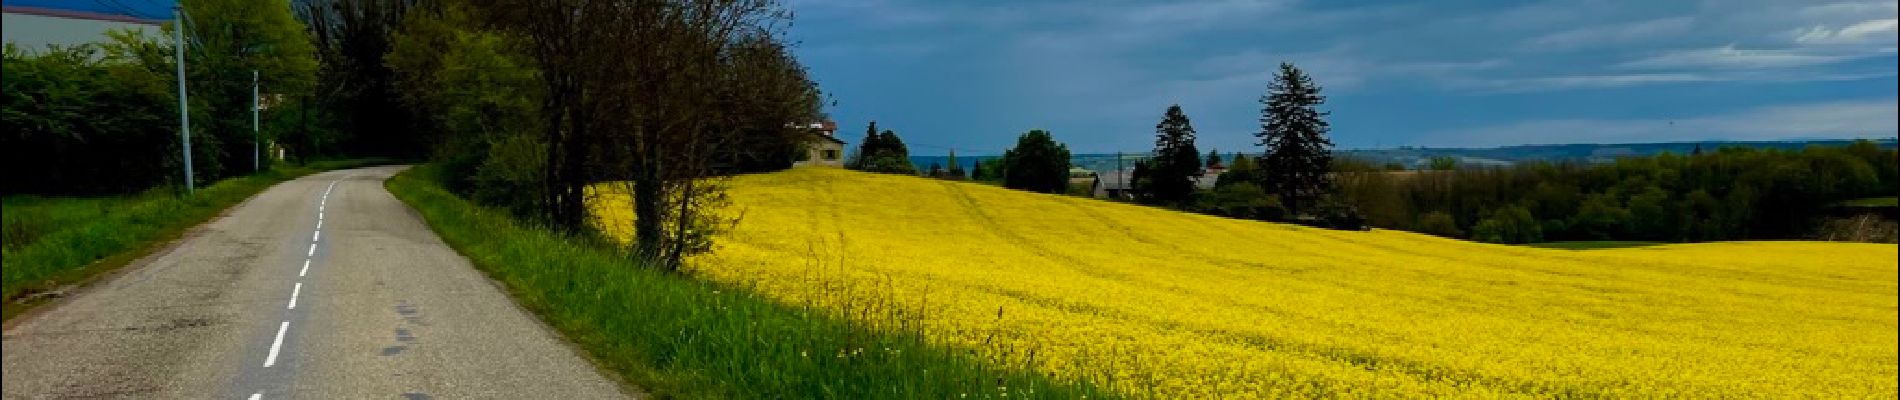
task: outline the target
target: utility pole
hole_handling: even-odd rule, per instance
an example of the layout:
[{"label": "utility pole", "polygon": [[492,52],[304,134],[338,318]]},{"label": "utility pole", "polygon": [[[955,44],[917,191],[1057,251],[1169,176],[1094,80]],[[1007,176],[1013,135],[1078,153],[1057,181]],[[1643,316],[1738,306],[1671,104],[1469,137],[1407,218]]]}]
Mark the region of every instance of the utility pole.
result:
[{"label": "utility pole", "polygon": [[185,66],[184,49],[186,45],[183,34],[184,22],[182,6],[174,5],[174,15],[175,63],[177,67],[178,94],[184,167],[184,175],[187,194],[195,192],[194,176],[192,168],[192,153],[190,143],[190,129],[185,76]]},{"label": "utility pole", "polygon": [[260,145],[261,137],[259,123],[259,75],[258,70],[254,69],[253,74],[252,113],[254,137],[253,144],[253,155],[254,171],[261,171],[261,164],[259,160]]}]

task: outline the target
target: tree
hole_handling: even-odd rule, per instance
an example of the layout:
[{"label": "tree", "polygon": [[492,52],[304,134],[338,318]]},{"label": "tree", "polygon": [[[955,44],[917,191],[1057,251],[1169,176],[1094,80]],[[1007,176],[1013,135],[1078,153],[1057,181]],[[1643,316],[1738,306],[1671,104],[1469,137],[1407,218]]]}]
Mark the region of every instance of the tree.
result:
[{"label": "tree", "polygon": [[540,70],[546,161],[546,208],[554,227],[570,231],[585,230],[588,188],[597,181],[617,182],[628,193],[633,215],[633,256],[664,269],[677,269],[684,254],[707,249],[708,234],[722,224],[715,210],[725,199],[713,169],[724,152],[742,141],[746,127],[785,126],[789,115],[808,122],[813,115],[799,115],[811,109],[802,95],[787,103],[780,93],[815,93],[815,85],[799,74],[779,29],[790,15],[771,0],[710,0],[663,2],[603,2],[580,0],[481,0],[477,2],[496,26],[525,40],[523,47]]},{"label": "tree", "polygon": [[874,120],[868,124],[866,135],[849,167],[860,171],[906,174],[917,174],[916,167],[910,160],[907,148],[895,132],[887,129],[879,132]]},{"label": "tree", "polygon": [[[298,16],[309,26],[309,40],[313,41],[322,66],[318,73],[323,84],[315,89],[313,102],[319,102],[338,118],[337,123],[344,136],[339,143],[343,150],[355,154],[412,158],[424,155],[428,148],[428,141],[417,132],[414,117],[402,103],[402,96],[396,88],[398,78],[385,59],[392,47],[391,41],[403,23],[405,14],[418,2],[414,0],[299,0]],[[245,0],[219,0],[249,3],[277,3]]]},{"label": "tree", "polygon": [[1179,105],[1172,105],[1165,111],[1163,119],[1157,124],[1154,157],[1149,167],[1147,185],[1142,191],[1148,200],[1159,203],[1175,205],[1184,205],[1191,200],[1195,189],[1195,179],[1202,174],[1201,155],[1194,145],[1195,133],[1190,121]]},{"label": "tree", "polygon": [[1416,230],[1417,232],[1452,238],[1464,238],[1464,233],[1458,227],[1455,221],[1451,215],[1443,211],[1432,211],[1420,217]]},{"label": "tree", "polygon": [[192,97],[202,97],[209,108],[210,119],[193,120],[194,130],[203,129],[223,144],[214,159],[194,159],[196,171],[214,179],[252,171],[253,148],[261,133],[254,132],[251,119],[252,76],[255,71],[262,93],[294,96],[306,93],[313,84],[318,66],[314,50],[302,24],[295,19],[289,3],[240,0],[188,0],[180,2],[188,18],[184,33],[195,43],[187,52]]},{"label": "tree", "polygon": [[945,175],[945,171],[940,164],[936,162],[932,162],[928,170],[927,171],[926,176],[937,178],[944,178],[946,174]]},{"label": "tree", "polygon": [[970,177],[971,180],[978,181],[983,181],[989,178],[986,174],[986,167],[980,159],[972,162]]},{"label": "tree", "polygon": [[865,169],[867,155],[878,154],[879,150],[885,147],[876,124],[875,120],[868,122],[864,139],[860,141],[856,154],[847,166],[851,169],[861,170]]},{"label": "tree", "polygon": [[1056,142],[1048,131],[1040,130],[1031,130],[1020,136],[1015,147],[1005,152],[1002,162],[1004,171],[1003,175],[1004,187],[1046,193],[1061,193],[1067,189],[1071,154],[1065,145]]},{"label": "tree", "polygon": [[1222,163],[1223,161],[1217,150],[1210,150],[1206,157],[1205,168],[1217,168],[1222,167]]},{"label": "tree", "polygon": [[1527,209],[1519,206],[1511,205],[1495,210],[1491,216],[1479,222],[1473,229],[1473,238],[1479,241],[1491,243],[1518,244],[1542,242],[1543,238],[1540,225]]},{"label": "tree", "polygon": [[1267,153],[1260,165],[1264,170],[1263,186],[1270,193],[1277,195],[1290,211],[1296,215],[1312,207],[1331,190],[1330,168],[1332,143],[1326,136],[1331,126],[1323,118],[1329,114],[1316,109],[1325,101],[1319,93],[1321,89],[1305,74],[1290,63],[1282,63],[1272,82],[1268,86],[1268,94],[1262,97],[1262,131],[1256,134]]},{"label": "tree", "polygon": [[1434,156],[1429,159],[1428,166],[1429,170],[1438,171],[1447,171],[1457,169],[1459,165],[1459,159],[1451,156]]},{"label": "tree", "polygon": [[1196,211],[1236,218],[1271,220],[1280,218],[1284,211],[1276,198],[1268,194],[1253,182],[1237,182],[1218,187],[1202,196],[1195,206]]},{"label": "tree", "polygon": [[948,178],[958,180],[966,179],[965,170],[959,165],[954,149],[951,149],[949,153],[947,162],[948,166],[947,168]]}]

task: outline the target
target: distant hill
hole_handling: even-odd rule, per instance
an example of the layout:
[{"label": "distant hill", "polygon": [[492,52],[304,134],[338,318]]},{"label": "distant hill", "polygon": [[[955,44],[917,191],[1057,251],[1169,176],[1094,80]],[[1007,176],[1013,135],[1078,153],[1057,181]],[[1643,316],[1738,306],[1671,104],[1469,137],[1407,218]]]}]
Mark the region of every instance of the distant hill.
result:
[{"label": "distant hill", "polygon": [[[1521,145],[1490,148],[1450,148],[1404,147],[1393,149],[1364,149],[1342,150],[1335,153],[1340,156],[1357,158],[1378,164],[1397,163],[1414,168],[1423,166],[1433,157],[1449,156],[1458,158],[1463,165],[1508,165],[1523,161],[1551,161],[1608,162],[1620,157],[1659,155],[1664,152],[1687,155],[1699,146],[1706,152],[1725,147],[1767,148],[1792,150],[1813,146],[1845,146],[1854,140],[1829,139],[1824,140],[1774,141],[1717,141],[1649,143],[1600,144]],[[1121,162],[1117,163],[1116,154],[1074,154],[1071,161],[1076,166],[1097,171],[1112,171],[1120,168],[1132,168],[1133,162],[1148,157],[1145,152],[1123,154]],[[947,167],[947,156],[911,156],[920,171],[926,169],[934,162]],[[980,159],[988,163],[1001,156],[960,156],[957,161],[967,169],[972,161]],[[1895,139],[1874,140],[1881,148],[1895,148],[1897,144]],[[1222,153],[1222,158],[1230,157],[1232,153]]]},{"label": "distant hill", "polygon": [[[1505,165],[1525,161],[1552,161],[1609,162],[1621,157],[1652,156],[1667,152],[1678,154],[1689,154],[1699,146],[1705,152],[1727,147],[1794,150],[1812,146],[1845,146],[1853,140],[1806,140],[1761,142],[1721,141],[1654,143],[1530,145],[1489,148],[1445,148],[1403,147],[1395,149],[1347,150],[1339,152],[1343,156],[1358,158],[1379,164],[1397,163],[1411,167],[1423,166],[1432,157],[1450,156],[1458,158],[1465,165]],[[1897,145],[1894,139],[1875,140],[1882,148],[1893,148]]]}]

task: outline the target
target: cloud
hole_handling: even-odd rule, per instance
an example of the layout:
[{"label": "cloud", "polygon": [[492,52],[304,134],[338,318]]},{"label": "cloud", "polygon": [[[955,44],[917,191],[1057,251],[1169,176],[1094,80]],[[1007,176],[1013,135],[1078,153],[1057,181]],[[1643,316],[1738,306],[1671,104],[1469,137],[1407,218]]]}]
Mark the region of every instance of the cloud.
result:
[{"label": "cloud", "polygon": [[1478,147],[1520,144],[1614,143],[1710,140],[1787,140],[1811,138],[1868,138],[1891,137],[1900,131],[1900,99],[1874,99],[1758,107],[1733,113],[1678,119],[1561,119],[1524,121],[1501,125],[1433,132],[1429,137],[1433,145]]},{"label": "cloud", "polygon": [[1805,49],[1743,49],[1731,44],[1720,47],[1672,51],[1615,65],[1619,69],[1766,69],[1825,65],[1868,57],[1872,54],[1828,53]]},{"label": "cloud", "polygon": [[1562,31],[1528,39],[1520,43],[1518,47],[1523,50],[1542,51],[1573,50],[1583,48],[1646,41],[1663,36],[1680,34],[1688,31],[1695,21],[1693,16],[1680,16],[1600,26],[1593,26]]},{"label": "cloud", "polygon": [[1250,18],[1286,11],[1291,8],[1291,1],[1279,0],[1199,0],[1195,1],[1172,1],[1159,4],[1152,4],[1117,6],[1112,3],[1089,2],[1085,9],[1100,10],[1098,14],[1107,17],[1109,23],[1146,25],[1155,24],[1201,24]]},{"label": "cloud", "polygon": [[1445,79],[1447,87],[1502,93],[1515,93],[1560,90],[1615,88],[1667,84],[1726,82],[1778,83],[1854,81],[1895,77],[1896,73],[1890,69],[1864,72],[1784,73],[1780,71],[1720,71],[1685,73],[1656,73],[1567,75],[1514,78],[1483,78],[1453,77]]},{"label": "cloud", "polygon": [[1836,29],[1831,29],[1824,25],[1819,25],[1796,31],[1795,38],[1795,43],[1824,45],[1833,44],[1890,44],[1895,42],[1897,32],[1896,28],[1900,28],[1900,19],[1888,18],[1863,21]]}]

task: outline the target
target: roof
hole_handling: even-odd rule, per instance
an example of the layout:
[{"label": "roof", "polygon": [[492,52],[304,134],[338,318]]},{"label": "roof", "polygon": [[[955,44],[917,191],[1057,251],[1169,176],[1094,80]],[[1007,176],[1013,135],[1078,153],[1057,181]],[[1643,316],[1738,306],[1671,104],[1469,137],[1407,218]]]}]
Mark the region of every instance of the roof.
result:
[{"label": "roof", "polygon": [[814,131],[811,135],[828,141],[830,141],[841,145],[847,143],[842,140],[837,138],[833,135],[827,134],[823,132],[819,131]]},{"label": "roof", "polygon": [[109,0],[87,1],[59,0],[0,0],[0,9],[9,14],[23,14],[75,19],[157,25],[172,18],[172,9],[177,3],[171,0]]},{"label": "roof", "polygon": [[[1122,190],[1129,189],[1132,184],[1132,171],[1110,171],[1097,174],[1096,184],[1107,190]],[[1219,180],[1220,171],[1209,171],[1194,178],[1195,187],[1199,189],[1212,189]]]},{"label": "roof", "polygon": [[1213,189],[1218,181],[1221,170],[1207,170],[1201,175],[1194,178],[1196,189]]}]

